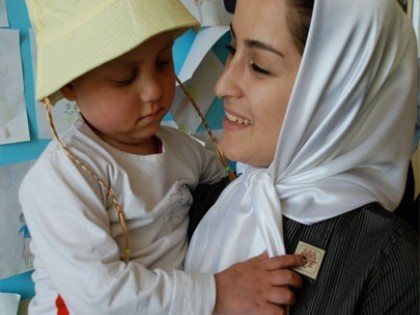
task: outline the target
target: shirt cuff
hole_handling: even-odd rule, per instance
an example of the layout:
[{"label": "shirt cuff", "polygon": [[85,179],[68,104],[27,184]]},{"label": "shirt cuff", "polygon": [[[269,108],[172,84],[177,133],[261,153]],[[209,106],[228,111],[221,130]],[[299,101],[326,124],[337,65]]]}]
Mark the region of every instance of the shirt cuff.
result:
[{"label": "shirt cuff", "polygon": [[177,284],[183,284],[182,287],[175,287],[175,298],[179,301],[184,301],[182,313],[176,314],[186,314],[197,315],[195,314],[209,315],[213,314],[216,300],[216,285],[214,275],[210,273],[184,272],[176,271],[177,275],[176,278],[181,277],[180,281],[176,281]]}]

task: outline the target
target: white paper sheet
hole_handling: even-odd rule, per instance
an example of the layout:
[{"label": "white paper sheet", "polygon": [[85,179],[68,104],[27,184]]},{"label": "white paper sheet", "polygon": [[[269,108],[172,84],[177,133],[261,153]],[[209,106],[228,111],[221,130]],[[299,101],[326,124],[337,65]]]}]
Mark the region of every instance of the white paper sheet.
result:
[{"label": "white paper sheet", "polygon": [[[75,102],[71,102],[65,99],[63,99],[56,103],[52,110],[53,121],[56,129],[59,134],[64,132],[69,129],[78,116],[77,106]],[[46,117],[46,112],[43,104],[39,102],[36,102],[36,112],[38,131],[38,139],[52,139],[52,134],[49,123]],[[29,33],[30,35],[31,49],[33,70],[34,76],[34,82],[36,82],[36,38],[32,28]]]},{"label": "white paper sheet", "polygon": [[9,293],[1,293],[0,291],[0,314],[5,315],[16,315],[18,312],[19,303],[20,299],[20,295],[19,294]]},{"label": "white paper sheet", "polygon": [[0,165],[0,222],[0,279],[8,277],[31,270],[33,268],[32,263],[33,258],[29,251],[30,235],[26,225],[18,199],[18,189],[23,178],[33,163],[33,161],[6,165]]},{"label": "white paper sheet", "polygon": [[0,29],[0,144],[5,144],[25,141],[29,141],[29,131],[25,103],[23,77],[18,30]]},{"label": "white paper sheet", "polygon": [[[55,127],[58,133],[61,134],[72,126],[73,122],[77,119],[78,115],[77,107],[75,102],[71,102],[65,99],[63,99],[58,102],[55,105],[51,110]],[[38,139],[52,139],[52,134],[49,123],[46,117],[46,111],[42,103],[36,102],[36,109],[38,128]]]},{"label": "white paper sheet", "polygon": [[[224,68],[222,64],[214,53],[211,50],[204,58],[191,79],[184,84],[191,95],[200,108],[203,115],[205,116],[213,101],[216,97],[213,88],[218,79],[222,73]],[[171,113],[174,119],[183,131],[191,134],[195,133],[201,123],[200,119],[189,100],[178,86],[177,88],[174,102],[171,108]]]},{"label": "white paper sheet", "polygon": [[214,27],[210,27],[202,28],[197,34],[186,58],[180,71],[178,76],[182,83],[190,79],[202,61],[205,56],[216,42],[230,29],[226,26],[216,26]]},{"label": "white paper sheet", "polygon": [[203,26],[214,26],[219,25],[228,26],[231,20],[231,15],[225,10],[224,6],[223,1],[219,0],[182,0],[183,3],[201,24]]}]

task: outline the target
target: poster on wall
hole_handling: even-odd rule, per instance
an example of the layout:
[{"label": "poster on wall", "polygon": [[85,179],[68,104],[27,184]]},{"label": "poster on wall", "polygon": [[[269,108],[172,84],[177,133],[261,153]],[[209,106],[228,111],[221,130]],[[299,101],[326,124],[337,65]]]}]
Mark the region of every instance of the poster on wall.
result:
[{"label": "poster on wall", "polygon": [[20,35],[19,30],[5,29],[0,29],[0,144],[6,144],[27,141],[29,140],[29,131],[24,94],[24,88],[23,75],[20,50]]},{"label": "poster on wall", "polygon": [[4,165],[0,165],[0,219],[0,279],[10,277],[33,269],[33,257],[29,249],[31,238],[27,225],[18,200],[18,190],[22,179],[34,162],[30,161],[26,162]]}]

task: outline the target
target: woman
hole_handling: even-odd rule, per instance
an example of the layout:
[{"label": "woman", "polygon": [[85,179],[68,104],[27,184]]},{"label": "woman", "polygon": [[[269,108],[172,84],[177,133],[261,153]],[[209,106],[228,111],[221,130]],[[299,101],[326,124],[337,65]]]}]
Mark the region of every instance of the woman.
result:
[{"label": "woman", "polygon": [[417,314],[419,308],[418,235],[406,224],[388,211],[396,208],[403,194],[411,150],[411,140],[414,132],[417,76],[416,69],[416,40],[410,23],[395,0],[265,0],[238,0],[231,26],[232,41],[228,48],[231,52],[226,68],[216,86],[216,93],[224,100],[225,114],[221,144],[228,158],[246,164],[245,173],[226,188],[198,226],[192,238],[186,261],[186,270],[215,272],[266,250],[271,255],[299,252],[307,255],[309,261],[305,267],[296,269],[302,274],[304,285],[297,293],[297,302],[290,310],[290,314]]}]

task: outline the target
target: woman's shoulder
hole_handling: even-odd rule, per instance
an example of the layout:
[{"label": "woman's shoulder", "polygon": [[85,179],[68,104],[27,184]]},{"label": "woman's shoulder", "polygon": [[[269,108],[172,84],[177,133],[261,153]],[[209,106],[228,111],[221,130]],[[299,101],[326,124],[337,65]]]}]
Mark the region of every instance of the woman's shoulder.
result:
[{"label": "woman's shoulder", "polygon": [[[285,229],[284,233],[288,252],[293,253],[300,240],[316,248],[323,250],[323,257],[317,260],[319,271],[316,280],[305,277],[305,285],[299,292],[298,297],[299,301],[294,308],[294,314],[317,313],[322,311],[326,314],[350,313],[383,314],[415,314],[411,311],[417,308],[418,302],[418,280],[419,238],[417,233],[404,221],[392,213],[384,209],[378,204],[369,204],[362,207],[328,220],[311,225],[304,225],[285,218]],[[332,293],[326,296],[323,292],[327,288]]]},{"label": "woman's shoulder", "polygon": [[337,219],[338,223],[338,226],[342,228],[347,227],[347,229],[354,228],[358,228],[360,235],[382,235],[382,237],[388,236],[389,237],[395,237],[399,235],[413,235],[418,240],[418,235],[414,229],[404,220],[392,212],[385,209],[378,203],[371,203],[360,208],[349,212],[341,216]]},{"label": "woman's shoulder", "polygon": [[317,247],[329,250],[330,254],[333,253],[346,256],[350,253],[358,253],[362,256],[366,253],[370,253],[371,257],[376,254],[387,255],[393,252],[406,250],[414,255],[418,256],[419,240],[419,234],[405,221],[376,203],[371,203],[331,219],[307,226],[286,218],[284,221],[285,236],[286,246],[289,252],[293,252],[299,241],[305,241]]}]

